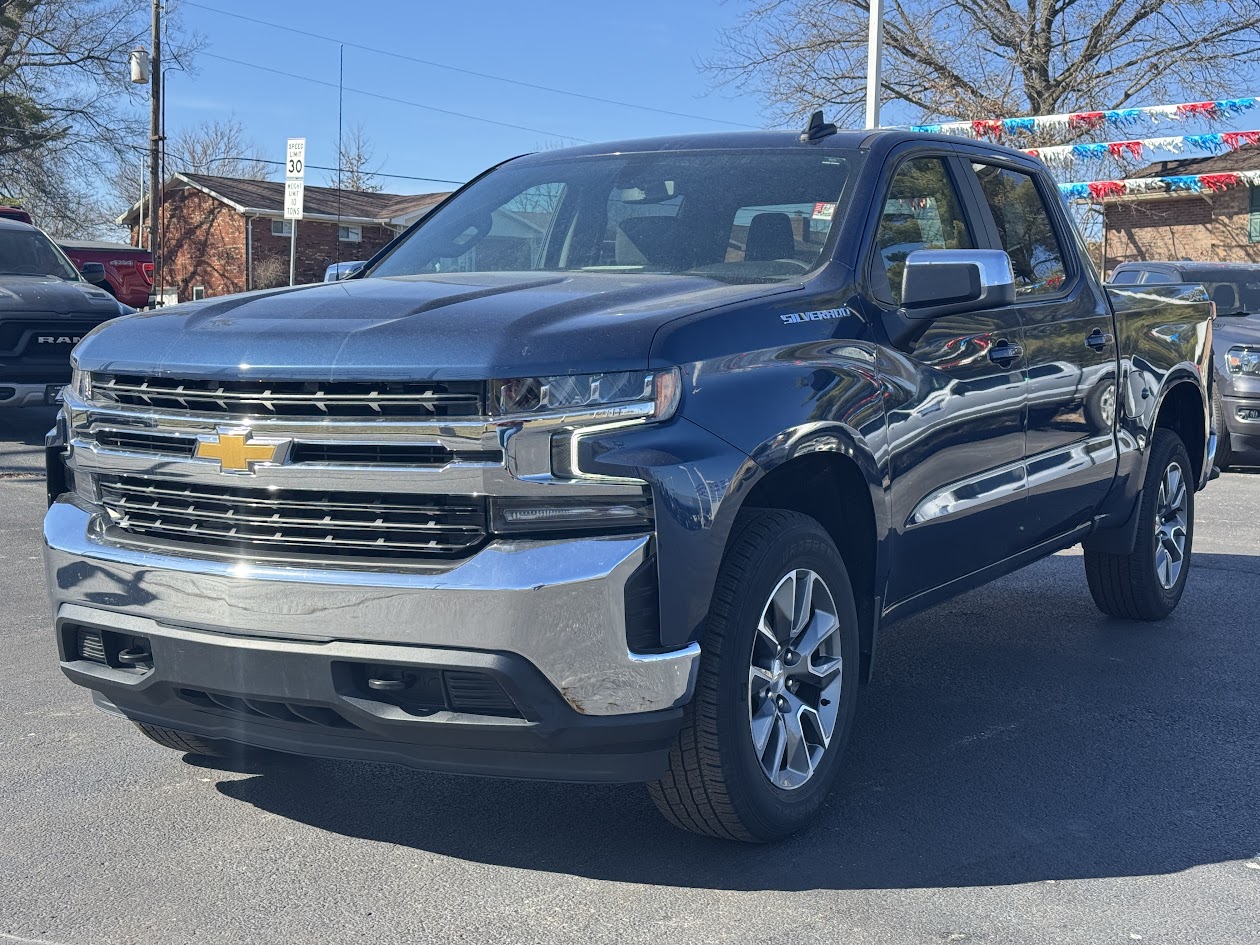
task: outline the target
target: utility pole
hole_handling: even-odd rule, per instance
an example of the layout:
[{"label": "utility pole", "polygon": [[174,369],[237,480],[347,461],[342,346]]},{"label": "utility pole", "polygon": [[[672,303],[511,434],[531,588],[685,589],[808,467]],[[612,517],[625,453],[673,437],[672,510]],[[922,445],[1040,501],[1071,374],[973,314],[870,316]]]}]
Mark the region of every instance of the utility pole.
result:
[{"label": "utility pole", "polygon": [[884,0],[869,0],[868,66],[867,77],[865,119],[866,129],[874,129],[880,127],[880,117],[882,69],[882,23],[884,11]]},{"label": "utility pole", "polygon": [[150,250],[154,258],[156,304],[160,304],[162,290],[160,281],[162,277],[159,208],[159,197],[161,186],[160,174],[161,126],[160,122],[162,86],[161,37],[161,18],[162,0],[152,0],[152,50],[150,75],[151,89],[149,167],[149,212]]}]

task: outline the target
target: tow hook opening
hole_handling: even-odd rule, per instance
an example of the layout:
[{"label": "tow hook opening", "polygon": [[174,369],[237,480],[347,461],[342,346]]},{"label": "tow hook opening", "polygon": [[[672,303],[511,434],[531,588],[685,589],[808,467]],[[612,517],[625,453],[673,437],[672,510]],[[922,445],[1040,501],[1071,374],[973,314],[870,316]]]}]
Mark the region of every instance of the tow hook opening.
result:
[{"label": "tow hook opening", "polygon": [[494,675],[478,671],[361,663],[338,663],[335,668],[339,689],[344,695],[393,705],[413,715],[423,716],[445,711],[522,718],[520,710]]},{"label": "tow hook opening", "polygon": [[92,627],[70,625],[65,630],[64,649],[69,660],[81,660],[100,664],[115,669],[143,673],[151,671],[154,667],[154,658],[149,640],[145,637]]}]

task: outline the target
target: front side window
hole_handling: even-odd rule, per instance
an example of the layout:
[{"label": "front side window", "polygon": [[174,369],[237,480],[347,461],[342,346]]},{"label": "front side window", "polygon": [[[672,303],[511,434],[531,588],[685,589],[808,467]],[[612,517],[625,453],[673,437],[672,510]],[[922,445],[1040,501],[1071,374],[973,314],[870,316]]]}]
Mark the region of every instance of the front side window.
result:
[{"label": "front side window", "polygon": [[983,193],[996,225],[1001,245],[1011,258],[1017,295],[1030,296],[1054,294],[1062,290],[1066,274],[1063,253],[1043,199],[1031,174],[995,165],[972,163],[973,168],[979,179]]},{"label": "front side window", "polygon": [[775,282],[795,278],[820,265],[833,220],[838,220],[858,153],[844,151],[767,149],[758,151],[703,151],[655,152],[532,160],[509,164],[487,175],[433,214],[374,268],[373,276],[398,276],[429,273],[506,271],[697,275],[735,283]]},{"label": "front side window", "polygon": [[[911,252],[927,249],[974,249],[975,243],[961,210],[961,204],[943,158],[917,158],[905,162],[896,171],[883,207],[876,236],[876,244],[882,266],[875,265],[876,293],[900,304],[905,261]],[[888,285],[880,284],[885,277]]]},{"label": "front side window", "polygon": [[0,274],[34,276],[49,276],[68,281],[80,281],[78,271],[65,255],[41,231],[34,229],[14,229],[2,228],[0,232]]}]

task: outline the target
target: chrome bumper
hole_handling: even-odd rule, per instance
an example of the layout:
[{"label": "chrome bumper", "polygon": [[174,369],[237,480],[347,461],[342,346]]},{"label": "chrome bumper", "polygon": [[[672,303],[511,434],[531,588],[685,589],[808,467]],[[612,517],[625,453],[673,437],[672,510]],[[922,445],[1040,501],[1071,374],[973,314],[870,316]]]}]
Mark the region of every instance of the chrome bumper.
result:
[{"label": "chrome bumper", "polygon": [[46,571],[54,617],[70,604],[93,609],[95,623],[109,627],[111,613],[140,617],[162,626],[295,641],[394,644],[516,654],[535,666],[579,714],[611,716],[673,708],[690,700],[700,653],[698,644],[664,654],[634,654],[625,643],[624,590],[627,579],[646,558],[648,536],[569,539],[543,542],[496,542],[442,573],[406,573],[285,567],[161,554],[109,543],[100,536],[98,515],[64,498],[51,506],[44,523]]}]

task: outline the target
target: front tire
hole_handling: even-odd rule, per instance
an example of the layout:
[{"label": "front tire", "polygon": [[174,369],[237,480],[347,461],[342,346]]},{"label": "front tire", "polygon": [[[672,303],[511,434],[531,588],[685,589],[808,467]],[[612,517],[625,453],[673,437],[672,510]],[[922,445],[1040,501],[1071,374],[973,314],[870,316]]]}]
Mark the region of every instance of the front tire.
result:
[{"label": "front tire", "polygon": [[1195,481],[1187,450],[1179,437],[1169,429],[1155,430],[1137,513],[1140,517],[1134,550],[1126,555],[1086,550],[1084,557],[1089,588],[1098,609],[1111,616],[1126,619],[1150,621],[1163,619],[1175,609],[1183,594],[1191,563]]},{"label": "front tire", "polygon": [[143,722],[133,722],[141,732],[153,741],[165,747],[188,754],[206,757],[225,757],[228,753],[228,743],[158,726]]},{"label": "front tire", "polygon": [[859,641],[855,599],[844,562],[826,531],[813,518],[789,511],[756,511],[738,520],[720,570],[702,642],[703,649],[694,699],[685,709],[684,725],[671,750],[669,773],[648,788],[659,810],[676,826],[696,833],[750,842],[766,842],[783,838],[805,825],[819,809],[836,777],[854,717],[858,687]]}]

